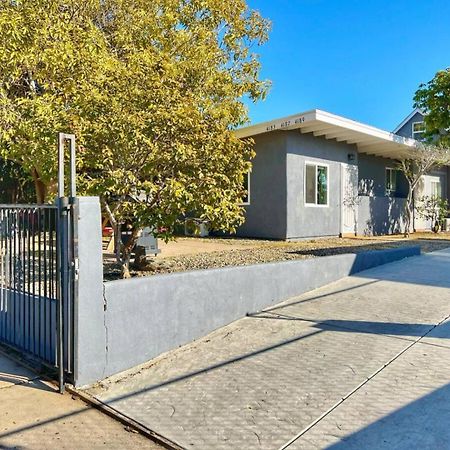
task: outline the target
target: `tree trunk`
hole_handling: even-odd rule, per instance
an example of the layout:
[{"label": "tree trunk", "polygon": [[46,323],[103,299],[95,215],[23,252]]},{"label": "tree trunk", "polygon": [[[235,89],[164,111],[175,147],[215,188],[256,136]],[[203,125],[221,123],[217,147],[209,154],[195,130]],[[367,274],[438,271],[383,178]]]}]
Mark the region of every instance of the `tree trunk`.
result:
[{"label": "tree trunk", "polygon": [[119,263],[121,258],[121,224],[119,223],[115,223],[117,224],[113,227],[114,239],[114,251],[116,259],[116,262]]},{"label": "tree trunk", "polygon": [[47,188],[45,184],[42,181],[36,168],[32,168],[32,175],[34,182],[36,194],[36,199],[38,204],[42,204],[46,201]]},{"label": "tree trunk", "polygon": [[417,183],[414,183],[409,181],[409,185],[408,194],[406,199],[405,210],[405,222],[404,237],[406,238],[410,236],[411,221],[412,215],[413,201],[414,195],[414,191],[416,187]]},{"label": "tree trunk", "polygon": [[101,202],[106,213],[109,221],[113,229],[114,249],[114,253],[116,258],[116,262],[119,263],[121,262],[121,230],[122,224],[116,220],[115,216],[115,212],[116,208],[113,212],[106,201],[102,197]]},{"label": "tree trunk", "polygon": [[408,194],[406,201],[405,208],[405,221],[404,236],[405,238],[409,237],[410,233],[411,215],[411,209],[412,197],[409,191]]},{"label": "tree trunk", "polygon": [[130,266],[131,254],[134,248],[138,238],[141,230],[140,228],[134,228],[129,239],[122,249],[121,262],[121,274],[122,278],[131,278],[130,270]]}]

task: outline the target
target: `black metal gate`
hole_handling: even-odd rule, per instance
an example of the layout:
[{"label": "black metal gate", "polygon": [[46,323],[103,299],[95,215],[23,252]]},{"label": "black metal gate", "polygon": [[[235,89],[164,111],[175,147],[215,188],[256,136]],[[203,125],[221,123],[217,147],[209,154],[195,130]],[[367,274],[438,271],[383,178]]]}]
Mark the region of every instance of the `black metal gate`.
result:
[{"label": "black metal gate", "polygon": [[0,205],[0,342],[31,356],[43,363],[58,370],[58,379],[61,393],[64,390],[64,381],[72,381],[73,365],[73,343],[75,288],[75,259],[73,213],[75,198],[74,181],[71,185],[71,198],[64,197],[64,141],[71,138],[71,170],[74,166],[74,140],[72,136],[60,135],[60,156],[59,197],[56,205]]}]

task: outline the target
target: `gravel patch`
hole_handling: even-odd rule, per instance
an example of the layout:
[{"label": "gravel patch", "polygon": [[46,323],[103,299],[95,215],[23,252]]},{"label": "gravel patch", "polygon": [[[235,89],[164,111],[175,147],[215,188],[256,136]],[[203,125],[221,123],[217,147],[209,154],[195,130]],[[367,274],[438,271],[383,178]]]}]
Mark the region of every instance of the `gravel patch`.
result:
[{"label": "gravel patch", "polygon": [[[161,259],[155,258],[149,259],[147,266],[142,270],[131,269],[132,276],[136,277],[178,272],[235,266],[241,266],[303,259],[348,253],[357,253],[362,251],[388,249],[415,245],[419,245],[424,253],[436,251],[450,246],[450,233],[436,235],[424,234],[416,234],[411,238],[407,239],[397,236],[366,238],[333,238],[319,239],[296,242],[250,241],[256,247],[243,249],[234,249],[212,252],[177,256]],[[104,275],[105,281],[113,280],[120,278],[120,271],[115,263],[104,263]],[[231,244],[233,240],[228,240]]]}]

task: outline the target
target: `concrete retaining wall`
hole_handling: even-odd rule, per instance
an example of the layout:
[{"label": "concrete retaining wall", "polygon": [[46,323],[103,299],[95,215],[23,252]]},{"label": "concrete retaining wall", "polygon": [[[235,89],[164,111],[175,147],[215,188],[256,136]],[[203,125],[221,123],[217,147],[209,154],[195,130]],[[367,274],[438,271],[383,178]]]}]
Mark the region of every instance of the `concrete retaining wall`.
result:
[{"label": "concrete retaining wall", "polygon": [[[167,351],[178,347],[201,337],[216,329],[253,312],[334,281],[351,274],[385,263],[420,254],[420,247],[408,248],[331,256],[304,260],[180,273],[108,282],[104,283],[104,317],[98,317],[98,307],[93,320],[98,324],[103,323],[106,336],[104,355],[99,355],[89,366],[78,381],[78,385],[90,384],[98,380],[145,362]],[[95,302],[103,302],[97,298]],[[82,333],[83,327],[78,332]]]}]

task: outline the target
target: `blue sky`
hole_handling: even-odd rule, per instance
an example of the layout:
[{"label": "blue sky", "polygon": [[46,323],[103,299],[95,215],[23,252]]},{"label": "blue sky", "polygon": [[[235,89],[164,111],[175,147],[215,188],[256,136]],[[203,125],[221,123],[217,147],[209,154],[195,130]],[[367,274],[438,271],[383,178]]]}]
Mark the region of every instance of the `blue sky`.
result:
[{"label": "blue sky", "polygon": [[450,66],[450,0],[444,0],[267,0],[248,0],[248,4],[273,22],[269,42],[256,50],[261,55],[262,69],[262,78],[272,80],[272,87],[266,100],[249,106],[251,122],[255,123],[289,115],[315,108],[322,109],[388,130],[394,129],[412,109],[414,93],[420,83],[430,80],[438,70]]}]

